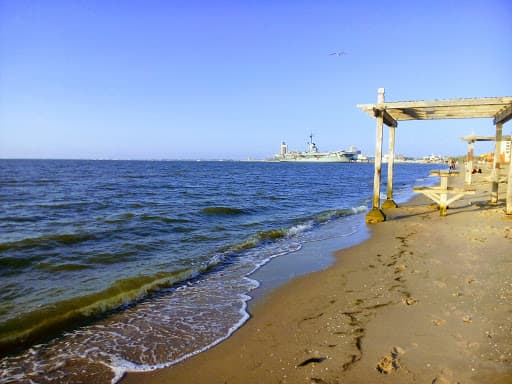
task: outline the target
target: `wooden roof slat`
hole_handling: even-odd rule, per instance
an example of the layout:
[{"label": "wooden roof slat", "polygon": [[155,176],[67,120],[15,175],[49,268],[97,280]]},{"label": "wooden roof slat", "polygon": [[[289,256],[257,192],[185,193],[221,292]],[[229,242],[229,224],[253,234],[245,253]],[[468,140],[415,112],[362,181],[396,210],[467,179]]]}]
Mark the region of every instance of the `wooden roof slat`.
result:
[{"label": "wooden roof slat", "polygon": [[[461,140],[468,142],[490,141],[496,141],[496,137],[494,136],[482,136],[470,135],[472,136],[467,136],[461,137]],[[511,140],[511,136],[507,135],[503,135],[505,136],[502,136],[502,141],[509,141]]]},{"label": "wooden roof slat", "polygon": [[360,104],[356,106],[373,117],[377,116],[375,110],[384,110],[394,121],[407,120],[457,119],[468,118],[494,118],[499,122],[503,122],[512,119],[512,97],[491,97],[487,98],[475,98],[453,99],[426,101],[413,101],[389,102],[374,104]]},{"label": "wooden roof slat", "polygon": [[444,107],[459,106],[469,106],[492,105],[499,105],[508,104],[512,102],[512,97],[486,97],[484,98],[467,98],[447,99],[433,100],[427,101],[423,100],[413,101],[385,102],[384,104],[396,108],[419,107],[439,107],[446,106]]}]

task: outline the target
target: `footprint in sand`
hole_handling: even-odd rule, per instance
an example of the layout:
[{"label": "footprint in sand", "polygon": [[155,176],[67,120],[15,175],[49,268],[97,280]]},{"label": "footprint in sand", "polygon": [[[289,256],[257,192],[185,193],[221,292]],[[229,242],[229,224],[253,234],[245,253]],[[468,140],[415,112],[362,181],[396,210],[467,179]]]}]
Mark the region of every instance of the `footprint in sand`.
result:
[{"label": "footprint in sand", "polygon": [[398,365],[396,363],[390,355],[387,355],[377,363],[377,370],[381,373],[387,374],[391,373],[394,369],[398,369]]},{"label": "footprint in sand", "polygon": [[411,305],[415,305],[418,301],[416,299],[409,297],[407,298],[406,298],[402,300],[405,304],[410,306]]},{"label": "footprint in sand", "polygon": [[300,363],[297,367],[301,367],[305,366],[309,364],[316,363],[320,363],[327,359],[324,357],[312,357],[314,358],[309,358]]},{"label": "footprint in sand", "polygon": [[379,372],[384,374],[388,374],[395,370],[399,368],[398,356],[405,353],[405,352],[400,346],[396,346],[392,348],[392,349],[390,354],[383,357],[377,364],[376,368]]},{"label": "footprint in sand", "polygon": [[442,370],[440,374],[433,379],[432,384],[450,384],[456,382],[458,383],[460,381],[454,381],[453,374],[450,370],[446,369]]}]

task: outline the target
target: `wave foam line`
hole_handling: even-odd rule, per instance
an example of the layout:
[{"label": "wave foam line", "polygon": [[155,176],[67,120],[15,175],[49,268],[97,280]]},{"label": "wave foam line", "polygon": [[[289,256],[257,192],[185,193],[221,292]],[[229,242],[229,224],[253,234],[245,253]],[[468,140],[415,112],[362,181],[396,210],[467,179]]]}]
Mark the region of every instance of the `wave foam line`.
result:
[{"label": "wave foam line", "polygon": [[[247,302],[252,298],[245,294],[240,294],[240,300],[242,301],[242,305],[239,311],[241,318],[233,325],[229,329],[225,336],[219,338],[207,345],[201,348],[182,356],[177,359],[164,363],[149,365],[140,365],[124,359],[117,358],[111,365],[106,365],[113,371],[115,375],[111,382],[115,384],[119,382],[127,372],[146,372],[169,367],[177,364],[191,357],[210,349],[228,338],[246,322],[250,317],[247,308],[248,307]],[[253,280],[246,277],[244,279]]]},{"label": "wave foam line", "polygon": [[186,269],[172,272],[162,272],[149,276],[139,276],[120,280],[105,290],[95,293],[59,302],[40,309],[12,319],[0,324],[0,355],[6,355],[27,346],[32,345],[53,335],[59,334],[70,327],[86,320],[140,299],[157,290],[168,287],[178,282],[193,278],[200,274],[201,270]]}]

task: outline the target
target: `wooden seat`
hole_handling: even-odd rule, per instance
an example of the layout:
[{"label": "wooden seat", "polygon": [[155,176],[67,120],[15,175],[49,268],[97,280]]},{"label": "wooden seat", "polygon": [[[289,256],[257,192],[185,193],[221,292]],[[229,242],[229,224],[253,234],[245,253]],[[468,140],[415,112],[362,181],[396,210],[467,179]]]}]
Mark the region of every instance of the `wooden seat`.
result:
[{"label": "wooden seat", "polygon": [[438,204],[441,216],[446,216],[447,209],[450,204],[462,197],[468,194],[475,194],[476,190],[464,188],[448,187],[448,177],[459,175],[459,171],[443,170],[431,171],[429,175],[435,176],[439,176],[441,180],[440,186],[430,187],[417,187],[412,190],[415,192],[423,194]]}]

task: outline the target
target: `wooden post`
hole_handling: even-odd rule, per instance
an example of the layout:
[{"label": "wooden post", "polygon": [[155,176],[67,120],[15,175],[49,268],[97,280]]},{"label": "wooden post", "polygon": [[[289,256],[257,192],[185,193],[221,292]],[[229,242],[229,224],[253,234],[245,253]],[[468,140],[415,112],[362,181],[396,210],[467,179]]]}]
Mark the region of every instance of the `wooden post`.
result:
[{"label": "wooden post", "polygon": [[395,146],[395,127],[389,126],[389,154],[388,158],[387,181],[387,197],[385,202],[383,203],[382,208],[388,209],[389,208],[396,208],[397,206],[393,199],[393,172],[394,168]]},{"label": "wooden post", "polygon": [[502,141],[502,131],[503,123],[496,123],[496,138],[494,156],[492,176],[491,204],[498,204],[499,175],[500,163],[500,156]]},{"label": "wooden post", "polygon": [[465,173],[465,184],[470,185],[471,185],[472,181],[473,164],[474,144],[474,140],[473,142],[472,140],[468,142],[468,149],[466,166]]},{"label": "wooden post", "polygon": [[[448,198],[448,194],[446,192],[440,194],[440,202],[439,207],[440,205],[440,215],[442,216],[446,216],[447,212],[448,205],[447,202]],[[446,175],[441,175],[440,180],[440,186],[441,190],[448,191],[448,176]]]},{"label": "wooden post", "polygon": [[[374,180],[372,207],[371,211],[367,213],[366,220],[367,223],[376,223],[384,221],[386,218],[384,214],[380,209],[380,190],[381,178],[382,156],[383,126],[383,114],[380,112],[376,118],[376,146],[375,157]],[[378,88],[378,104],[384,104],[384,88]]]},{"label": "wooden post", "polygon": [[508,176],[507,190],[506,201],[506,214],[508,215],[512,215],[512,155],[509,163]]}]

